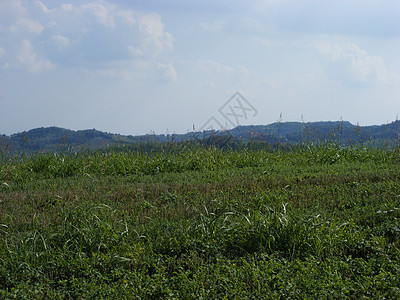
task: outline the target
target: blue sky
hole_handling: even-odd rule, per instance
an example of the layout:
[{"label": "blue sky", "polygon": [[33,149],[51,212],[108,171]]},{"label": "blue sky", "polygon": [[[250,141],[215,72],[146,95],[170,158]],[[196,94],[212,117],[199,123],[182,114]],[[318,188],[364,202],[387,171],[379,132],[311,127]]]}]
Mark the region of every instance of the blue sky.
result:
[{"label": "blue sky", "polygon": [[400,111],[400,3],[394,0],[336,1],[317,0],[193,1],[174,0],[100,1],[36,1],[0,0],[0,134],[10,134],[38,127],[57,126],[76,130],[94,128],[104,131],[124,134],[169,133],[182,133],[201,128],[212,116],[225,127],[232,127],[219,111],[235,92],[239,91],[257,112],[240,119],[240,125],[265,124],[277,121],[282,113],[282,121],[346,120],[363,125],[380,124],[395,120]]}]

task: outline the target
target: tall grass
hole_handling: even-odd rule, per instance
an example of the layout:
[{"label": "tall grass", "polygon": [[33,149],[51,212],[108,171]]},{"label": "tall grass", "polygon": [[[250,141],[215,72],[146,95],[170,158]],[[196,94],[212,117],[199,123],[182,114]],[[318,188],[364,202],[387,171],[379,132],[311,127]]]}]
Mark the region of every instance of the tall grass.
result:
[{"label": "tall grass", "polygon": [[32,299],[55,298],[235,298],[239,299],[284,298],[398,298],[400,293],[400,240],[398,220],[400,216],[400,148],[344,147],[329,143],[286,149],[257,149],[223,150],[213,147],[190,147],[159,152],[111,150],[107,152],[46,153],[14,157],[2,157],[0,163],[0,292],[2,298]]}]

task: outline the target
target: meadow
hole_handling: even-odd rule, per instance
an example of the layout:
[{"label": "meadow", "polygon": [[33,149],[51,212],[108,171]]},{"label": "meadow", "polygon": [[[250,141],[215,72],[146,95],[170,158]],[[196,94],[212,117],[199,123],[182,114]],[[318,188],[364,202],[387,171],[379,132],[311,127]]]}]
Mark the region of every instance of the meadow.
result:
[{"label": "meadow", "polygon": [[250,147],[233,150],[187,144],[159,147],[156,152],[115,147],[106,151],[45,153],[9,155],[0,154],[0,298],[5,299],[308,299],[400,299],[400,148],[361,145],[345,147],[331,143],[315,145],[270,148]]}]

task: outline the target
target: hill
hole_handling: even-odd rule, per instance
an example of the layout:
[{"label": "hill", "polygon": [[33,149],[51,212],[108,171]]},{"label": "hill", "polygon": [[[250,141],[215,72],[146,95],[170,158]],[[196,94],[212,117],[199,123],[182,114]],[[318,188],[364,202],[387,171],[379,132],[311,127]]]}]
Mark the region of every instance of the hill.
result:
[{"label": "hill", "polygon": [[140,143],[153,143],[197,141],[203,144],[214,144],[219,146],[245,144],[252,142],[260,142],[274,144],[278,143],[289,144],[296,144],[329,140],[343,144],[347,144],[370,141],[378,142],[394,142],[400,138],[400,121],[395,121],[389,124],[369,126],[358,126],[345,121],[336,122],[312,122],[308,123],[294,122],[280,122],[264,125],[239,126],[231,130],[219,131],[192,132],[185,134],[160,135],[150,134],[137,136],[106,133],[95,129],[75,131],[57,127],[38,128],[8,136],[2,134],[0,148],[12,151],[26,151],[30,152],[41,151],[57,151],[67,149],[102,149],[108,146],[123,145],[132,145]]}]

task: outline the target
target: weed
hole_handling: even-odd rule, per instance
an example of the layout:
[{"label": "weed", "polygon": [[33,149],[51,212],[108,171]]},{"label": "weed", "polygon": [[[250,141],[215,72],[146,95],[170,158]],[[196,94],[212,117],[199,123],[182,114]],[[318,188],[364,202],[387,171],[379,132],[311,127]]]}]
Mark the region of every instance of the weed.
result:
[{"label": "weed", "polygon": [[113,147],[107,151],[68,153],[44,153],[0,158],[0,298],[168,298],[230,298],[235,299],[286,298],[398,298],[400,291],[400,246],[398,221],[400,217],[400,159],[398,147],[378,147],[370,145],[344,146],[331,143],[275,148],[256,146],[236,150],[192,145],[167,149],[160,146],[154,151]]}]

